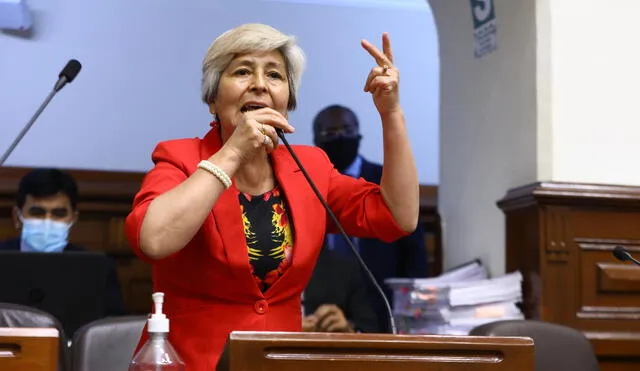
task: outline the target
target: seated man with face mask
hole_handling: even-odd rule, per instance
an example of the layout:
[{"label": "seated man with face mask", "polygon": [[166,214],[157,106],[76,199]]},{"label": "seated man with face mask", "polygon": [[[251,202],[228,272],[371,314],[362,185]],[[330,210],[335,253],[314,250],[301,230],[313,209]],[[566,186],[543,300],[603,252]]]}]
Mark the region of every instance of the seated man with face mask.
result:
[{"label": "seated man with face mask", "polygon": [[[343,174],[358,178],[362,177],[367,181],[380,184],[383,170],[381,165],[368,161],[359,152],[359,146],[362,137],[359,128],[359,124],[356,114],[349,108],[338,105],[331,105],[321,110],[314,119],[313,124],[314,144],[324,150],[337,170]],[[411,234],[392,243],[387,243],[374,239],[362,239],[350,237],[367,266],[372,272],[378,283],[384,290],[390,302],[392,302],[392,292],[384,283],[385,279],[394,277],[411,278],[427,277],[428,270],[427,253],[422,225],[419,220],[416,230]],[[389,332],[386,310],[383,302],[372,285],[368,283],[371,300],[379,322],[379,328],[384,332]],[[329,250],[340,253],[344,256],[355,260],[352,252],[339,234],[327,234],[326,243]]]},{"label": "seated man with face mask", "polygon": [[[6,241],[0,243],[0,251],[18,251],[34,253],[84,252],[88,250],[68,242],[69,231],[78,218],[77,204],[78,200],[78,191],[76,182],[70,174],[54,169],[36,169],[25,175],[20,182],[15,205],[13,209],[13,216],[15,227],[20,230],[20,237]],[[107,298],[105,298],[107,315],[121,315],[125,313],[120,285],[116,274],[114,265],[111,265],[107,279]]]}]

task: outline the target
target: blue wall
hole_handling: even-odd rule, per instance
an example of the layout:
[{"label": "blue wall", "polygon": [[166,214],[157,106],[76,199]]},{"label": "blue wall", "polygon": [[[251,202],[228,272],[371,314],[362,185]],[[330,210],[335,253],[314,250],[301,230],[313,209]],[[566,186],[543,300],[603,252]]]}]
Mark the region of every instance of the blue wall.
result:
[{"label": "blue wall", "polygon": [[369,95],[361,91],[373,60],[360,46],[360,38],[366,38],[379,44],[382,31],[390,32],[397,65],[401,72],[401,95],[417,160],[421,184],[438,184],[438,112],[439,68],[437,38],[433,18],[427,4],[415,6],[416,0],[407,0],[386,6],[372,0],[350,0],[354,6],[340,6],[341,0],[333,0],[324,5],[302,0],[296,2],[245,0],[210,1],[198,0],[177,1],[155,0],[76,0],[54,1],[30,0],[35,27],[30,35],[0,33],[0,152],[4,151],[52,87],[59,71],[69,58],[82,61],[83,69],[78,78],[58,95],[7,162],[11,166],[46,166],[133,171],[145,171],[151,167],[150,153],[158,141],[174,138],[200,136],[208,130],[210,118],[207,107],[199,101],[200,67],[205,51],[216,36],[229,28],[248,22],[268,23],[287,33],[295,34],[308,57],[308,67],[301,86],[298,109],[289,116],[297,131],[290,139],[291,143],[312,144],[311,121],[316,112],[328,104],[339,103],[352,107],[359,115],[365,136],[362,151],[369,159],[381,161],[381,131],[378,117]]}]

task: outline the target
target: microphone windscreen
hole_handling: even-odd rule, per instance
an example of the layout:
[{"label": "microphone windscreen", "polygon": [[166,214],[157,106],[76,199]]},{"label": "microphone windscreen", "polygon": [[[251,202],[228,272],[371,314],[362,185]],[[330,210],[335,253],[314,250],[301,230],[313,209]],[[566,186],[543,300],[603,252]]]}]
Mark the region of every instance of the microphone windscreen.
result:
[{"label": "microphone windscreen", "polygon": [[616,246],[613,251],[613,255],[619,260],[621,261],[625,261],[629,259],[628,258],[626,250],[621,246]]},{"label": "microphone windscreen", "polygon": [[82,66],[81,66],[80,62],[74,59],[72,59],[68,61],[68,62],[62,70],[59,75],[59,77],[63,77],[62,76],[66,77],[67,82],[72,82],[80,71]]}]

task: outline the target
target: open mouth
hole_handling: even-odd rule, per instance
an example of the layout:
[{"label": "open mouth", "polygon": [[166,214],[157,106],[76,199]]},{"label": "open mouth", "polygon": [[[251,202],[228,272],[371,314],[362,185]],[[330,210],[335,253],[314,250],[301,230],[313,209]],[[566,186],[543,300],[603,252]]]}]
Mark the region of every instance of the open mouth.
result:
[{"label": "open mouth", "polygon": [[243,113],[247,112],[252,111],[266,107],[267,106],[263,104],[253,103],[248,103],[241,108],[241,112]]}]

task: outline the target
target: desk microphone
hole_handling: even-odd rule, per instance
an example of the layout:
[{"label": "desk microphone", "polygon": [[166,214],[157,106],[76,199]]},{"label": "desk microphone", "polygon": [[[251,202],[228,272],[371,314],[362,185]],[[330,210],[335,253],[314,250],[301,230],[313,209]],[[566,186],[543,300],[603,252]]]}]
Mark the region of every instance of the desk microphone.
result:
[{"label": "desk microphone", "polygon": [[286,139],[284,133],[281,128],[275,128],[276,132],[283,142],[296,163],[304,175],[307,181],[322,204],[335,225],[339,230],[342,237],[356,257],[360,265],[364,270],[370,280],[374,285],[377,291],[383,299],[387,313],[389,325],[391,329],[391,334],[397,334],[397,329],[391,308],[388,300],[381,287],[380,287],[372,273],[362,259],[357,249],[344,230],[342,226],[317,188]]},{"label": "desk microphone", "polygon": [[0,168],[4,164],[6,160],[12,152],[46,107],[53,98],[57,92],[61,90],[66,84],[73,81],[81,69],[81,63],[74,59],[70,59],[59,74],[59,78],[55,84],[51,92],[50,92],[36,112],[18,135],[13,142],[0,159]]},{"label": "desk microphone", "polygon": [[614,257],[621,261],[629,261],[635,264],[636,265],[640,266],[640,261],[636,260],[624,247],[620,246],[616,246],[613,251],[612,253]]}]

